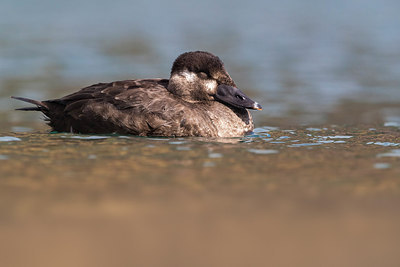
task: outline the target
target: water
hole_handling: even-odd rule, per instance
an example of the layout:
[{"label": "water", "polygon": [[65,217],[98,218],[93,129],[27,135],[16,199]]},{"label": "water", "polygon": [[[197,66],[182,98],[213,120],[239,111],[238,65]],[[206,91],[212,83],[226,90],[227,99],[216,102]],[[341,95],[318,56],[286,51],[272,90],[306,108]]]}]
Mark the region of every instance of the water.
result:
[{"label": "water", "polygon": [[[184,265],[194,260],[201,265],[220,265],[249,262],[258,265],[265,258],[264,249],[277,249],[277,244],[268,240],[288,240],[291,246],[283,245],[268,262],[279,263],[287,252],[293,256],[283,262],[288,266],[300,259],[301,265],[325,263],[325,257],[304,258],[304,254],[312,256],[326,253],[335,257],[334,264],[345,260],[358,267],[368,261],[379,262],[384,258],[389,265],[397,262],[398,226],[400,219],[398,211],[400,166],[398,148],[379,145],[388,141],[400,142],[398,130],[390,127],[371,129],[363,128],[329,127],[321,131],[311,131],[301,127],[283,129],[274,127],[273,130],[256,129],[257,134],[239,138],[220,139],[216,138],[149,138],[129,136],[104,136],[38,132],[0,133],[0,162],[1,226],[3,250],[11,253],[10,262],[23,266],[29,260],[34,266],[65,259],[65,266],[75,263],[83,248],[85,252],[82,261],[91,266],[145,262],[151,266],[160,266],[165,258]],[[117,254],[117,261],[98,252],[105,250]],[[16,252],[21,253],[21,246],[27,258],[18,258]],[[146,256],[151,252],[162,257],[156,259]],[[192,256],[171,255],[182,251]],[[345,142],[324,142],[331,138]],[[343,256],[347,250],[356,251],[350,255]],[[232,252],[242,254],[232,259]],[[127,254],[126,247],[136,249]],[[307,249],[301,247],[306,241]],[[172,241],[175,247],[168,248]],[[212,253],[218,249],[218,256]]]},{"label": "water", "polygon": [[[340,266],[399,266],[400,134],[400,4],[393,0],[378,1],[342,0],[332,2],[287,0],[283,1],[125,1],[19,1],[3,0],[0,5],[0,257],[4,266]],[[133,78],[168,77],[172,62],[180,53],[191,50],[207,50],[221,57],[233,79],[246,94],[263,105],[263,111],[252,112],[256,127],[253,134],[240,138],[170,138],[49,133],[40,114],[13,111],[24,104],[8,98],[13,95],[42,99],[57,98],[93,83]]]},{"label": "water", "polygon": [[220,56],[225,62],[228,70],[240,88],[263,105],[264,111],[255,113],[259,126],[275,124],[308,124],[319,125],[327,123],[399,123],[400,75],[400,19],[396,11],[400,9],[398,1],[349,1],[344,0],[327,3],[311,0],[301,2],[293,0],[279,1],[220,1],[216,3],[208,1],[188,1],[183,4],[178,1],[145,1],[137,4],[122,0],[110,2],[89,0],[84,3],[75,0],[67,3],[56,3],[46,0],[35,4],[24,0],[17,5],[15,1],[4,0],[0,8],[0,21],[2,41],[0,45],[0,111],[6,121],[24,120],[24,115],[11,115],[7,112],[19,104],[9,100],[10,93],[41,99],[56,97],[97,82],[132,78],[155,77],[168,77],[172,62],[180,53],[190,50],[208,50]]},{"label": "water", "polygon": [[[380,163],[380,158],[385,157],[386,161],[391,163],[392,171],[380,177],[381,182],[386,182],[384,178],[395,178],[400,167],[397,160],[399,150],[385,144],[386,139],[399,142],[400,138],[396,129],[384,127],[374,131],[360,128],[329,128],[317,132],[298,127],[290,130],[292,136],[287,136],[287,129],[274,128],[265,133],[262,128],[255,129],[259,133],[239,138],[153,138],[111,135],[80,135],[64,133],[49,133],[43,132],[29,133],[5,133],[13,136],[0,135],[0,153],[2,157],[2,182],[6,184],[18,181],[31,180],[39,185],[48,179],[52,181],[56,177],[65,182],[81,183],[87,179],[94,179],[93,182],[110,183],[138,183],[137,190],[148,186],[159,189],[168,184],[172,189],[176,186],[185,186],[188,181],[205,190],[210,186],[218,190],[223,190],[242,185],[256,190],[284,192],[300,182],[304,183],[301,187],[304,192],[322,196],[327,191],[349,192],[356,195],[358,186],[365,185],[366,192],[378,193],[381,189],[374,183],[368,184],[376,178],[372,167]],[[347,176],[342,177],[338,172],[343,174],[362,175],[362,180],[347,180]],[[323,178],[318,173],[310,174],[311,170],[324,172]],[[332,185],[332,180],[343,179],[341,183]],[[330,139],[346,139],[346,141],[339,141],[326,142]],[[213,167],[212,171],[203,167]],[[313,180],[319,178],[318,184]],[[279,143],[273,140],[284,140]],[[367,168],[369,172],[364,173]]]}]

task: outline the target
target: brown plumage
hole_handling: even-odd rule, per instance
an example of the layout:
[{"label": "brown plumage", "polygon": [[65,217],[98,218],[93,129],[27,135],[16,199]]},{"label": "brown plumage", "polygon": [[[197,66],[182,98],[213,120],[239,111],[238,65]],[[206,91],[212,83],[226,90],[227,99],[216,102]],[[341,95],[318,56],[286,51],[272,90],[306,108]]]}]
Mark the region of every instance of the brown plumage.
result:
[{"label": "brown plumage", "polygon": [[40,101],[17,97],[13,98],[34,104],[37,107],[20,108],[19,110],[33,110],[40,111],[45,114],[52,129],[61,132],[109,134],[114,133],[147,136],[196,136],[219,137],[232,137],[241,136],[252,131],[254,127],[251,115],[246,108],[261,109],[260,105],[250,99],[239,90],[225,69],[221,60],[217,57],[207,52],[198,51],[185,53],[178,57],[172,67],[170,79],[143,79],[119,81],[111,83],[100,83],[84,88],[79,91],[59,99]]}]

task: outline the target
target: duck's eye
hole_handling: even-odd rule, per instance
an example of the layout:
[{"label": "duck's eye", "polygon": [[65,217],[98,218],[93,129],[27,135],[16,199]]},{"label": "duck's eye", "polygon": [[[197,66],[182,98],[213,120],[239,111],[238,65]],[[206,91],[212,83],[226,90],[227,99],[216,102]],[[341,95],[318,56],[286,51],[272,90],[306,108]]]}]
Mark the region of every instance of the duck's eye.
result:
[{"label": "duck's eye", "polygon": [[241,100],[245,100],[245,98],[244,97],[240,95],[236,95],[235,97]]},{"label": "duck's eye", "polygon": [[199,72],[198,75],[199,78],[204,79],[209,79],[209,75],[207,73],[203,72]]}]

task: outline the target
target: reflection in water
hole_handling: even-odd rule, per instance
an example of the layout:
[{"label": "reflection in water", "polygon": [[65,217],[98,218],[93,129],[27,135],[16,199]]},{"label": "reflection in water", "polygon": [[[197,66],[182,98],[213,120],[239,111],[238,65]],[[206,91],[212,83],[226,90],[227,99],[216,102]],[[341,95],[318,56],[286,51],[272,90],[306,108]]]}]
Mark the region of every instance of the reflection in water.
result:
[{"label": "reflection in water", "polygon": [[400,144],[400,143],[386,142],[369,142],[365,144],[369,145],[372,144],[373,144],[381,146],[399,146]]},{"label": "reflection in water", "polygon": [[192,148],[183,146],[179,146],[175,148],[177,149],[176,150],[181,151],[185,151],[192,150],[190,149]]},{"label": "reflection in water", "polygon": [[186,143],[185,141],[173,141],[169,142],[169,144],[178,145]]},{"label": "reflection in water", "polygon": [[224,156],[220,153],[209,153],[208,157],[209,155],[209,158],[220,158]]},{"label": "reflection in water", "polygon": [[11,132],[32,132],[33,130],[32,128],[19,126],[15,126],[11,128]]},{"label": "reflection in water", "polygon": [[216,164],[213,162],[206,161],[203,163],[203,167],[214,167]]},{"label": "reflection in water", "polygon": [[293,144],[288,146],[289,147],[306,147],[311,146],[320,145],[323,143],[301,143],[297,144]]},{"label": "reflection in water", "polygon": [[322,131],[322,129],[318,128],[308,127],[310,128],[306,128],[306,130],[311,131]]},{"label": "reflection in water", "polygon": [[385,121],[384,126],[389,127],[395,127],[400,128],[400,123],[398,122],[386,122]]},{"label": "reflection in water", "polygon": [[[50,160],[53,156],[63,161],[66,168],[70,164],[78,169],[86,167],[87,162],[75,161],[81,157],[92,160],[96,158],[99,170],[103,169],[102,162],[108,166],[108,160],[131,159],[137,163],[139,170],[143,167],[144,173],[147,166],[163,166],[164,170],[176,171],[176,166],[190,166],[195,169],[199,166],[206,166],[218,164],[229,166],[237,162],[236,167],[247,169],[242,161],[252,160],[252,165],[264,166],[264,161],[263,157],[252,157],[251,155],[283,154],[279,157],[286,158],[285,162],[289,167],[294,147],[304,152],[303,147],[313,149],[316,158],[318,154],[339,152],[343,153],[349,148],[353,149],[355,153],[372,155],[371,160],[375,159],[373,151],[381,151],[386,147],[400,145],[396,142],[400,138],[397,132],[389,128],[359,129],[341,128],[337,126],[333,128],[326,127],[320,131],[307,128],[299,128],[295,130],[283,130],[266,127],[256,128],[254,134],[240,138],[149,138],[133,136],[105,135],[82,135],[62,133],[15,133],[11,136],[0,136],[1,154],[7,157],[12,162],[16,159],[21,159],[28,162],[37,158]],[[380,153],[379,157],[397,154],[397,149],[389,153]],[[142,166],[139,162],[146,163]],[[257,170],[253,175],[258,175]],[[220,175],[223,175],[223,168]],[[290,131],[291,135],[286,135]]]},{"label": "reflection in water", "polygon": [[375,169],[387,169],[391,167],[391,165],[387,163],[375,163],[374,166]]},{"label": "reflection in water", "polygon": [[320,137],[323,139],[348,139],[353,137],[354,136],[341,135],[338,135],[334,136],[326,136]]},{"label": "reflection in water", "polygon": [[21,141],[21,139],[16,137],[8,136],[1,136],[0,138],[0,142],[6,142],[17,141]]},{"label": "reflection in water", "polygon": [[279,152],[278,150],[268,149],[248,149],[249,152],[256,154],[275,154]]},{"label": "reflection in water", "polygon": [[94,140],[110,138],[109,136],[81,136],[71,135],[65,136],[63,135],[59,137],[64,138],[78,139],[87,140]]},{"label": "reflection in water", "polygon": [[377,157],[400,157],[400,149],[393,149],[395,150],[391,150],[390,152],[378,154]]}]

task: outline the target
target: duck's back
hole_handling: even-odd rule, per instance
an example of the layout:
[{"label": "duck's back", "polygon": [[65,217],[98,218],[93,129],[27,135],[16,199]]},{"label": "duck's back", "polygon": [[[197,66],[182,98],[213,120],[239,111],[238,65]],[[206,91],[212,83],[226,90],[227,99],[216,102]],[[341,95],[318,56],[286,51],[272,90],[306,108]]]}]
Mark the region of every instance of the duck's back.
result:
[{"label": "duck's back", "polygon": [[161,125],[165,125],[162,119],[165,114],[160,114],[162,110],[168,108],[170,104],[175,103],[175,116],[178,115],[181,108],[177,100],[165,89],[168,84],[168,80],[162,79],[153,79],[151,80],[129,80],[110,83],[100,83],[84,88],[77,92],[58,99],[43,101],[49,109],[43,111],[48,118],[48,123],[55,131],[81,133],[113,133],[143,135],[150,135],[156,132]]}]

